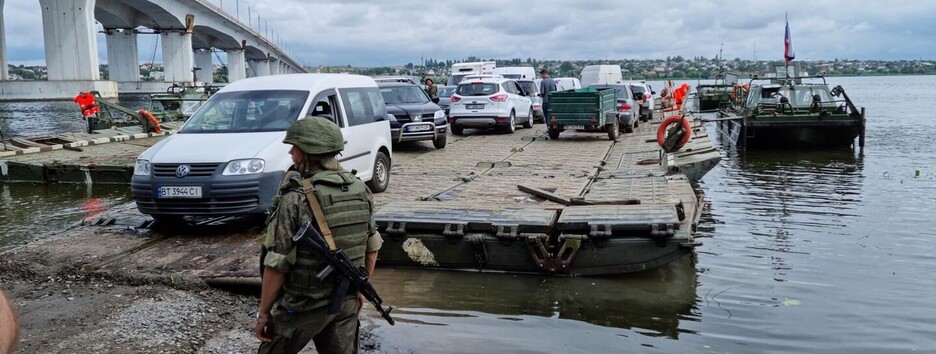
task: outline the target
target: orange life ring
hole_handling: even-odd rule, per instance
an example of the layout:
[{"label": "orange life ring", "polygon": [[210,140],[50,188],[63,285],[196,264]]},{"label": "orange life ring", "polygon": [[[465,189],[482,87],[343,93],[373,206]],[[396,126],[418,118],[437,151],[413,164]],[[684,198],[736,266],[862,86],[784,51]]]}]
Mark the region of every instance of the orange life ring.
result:
[{"label": "orange life ring", "polygon": [[144,109],[140,109],[139,111],[138,109],[138,115],[139,114],[145,118],[154,126],[153,131],[153,132],[158,133],[162,133],[161,128],[158,120],[149,112]]},{"label": "orange life ring", "polygon": [[672,151],[666,151],[668,152],[677,151],[687,144],[691,138],[692,133],[691,124],[688,119],[681,115],[674,115],[665,119],[660,125],[657,131],[657,141],[659,146],[665,149],[664,142],[665,144],[666,133],[670,125],[675,124],[682,124],[682,128],[686,133],[677,145]]}]

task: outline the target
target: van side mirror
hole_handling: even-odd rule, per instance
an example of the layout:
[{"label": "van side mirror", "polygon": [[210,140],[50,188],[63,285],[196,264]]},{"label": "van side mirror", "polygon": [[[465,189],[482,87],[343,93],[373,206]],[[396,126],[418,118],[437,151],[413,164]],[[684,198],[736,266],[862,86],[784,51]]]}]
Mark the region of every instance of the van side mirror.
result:
[{"label": "van side mirror", "polygon": [[653,95],[656,95],[656,91],[651,91],[652,96]]}]

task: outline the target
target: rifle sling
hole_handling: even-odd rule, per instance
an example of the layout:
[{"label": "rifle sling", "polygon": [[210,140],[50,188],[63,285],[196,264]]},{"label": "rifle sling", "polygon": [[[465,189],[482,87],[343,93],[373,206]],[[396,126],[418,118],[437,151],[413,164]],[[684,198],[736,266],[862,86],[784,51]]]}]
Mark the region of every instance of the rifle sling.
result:
[{"label": "rifle sling", "polygon": [[327,224],[324,213],[318,199],[317,194],[311,182],[311,179],[304,179],[302,182],[303,190],[307,198],[306,198],[312,210],[314,218],[319,226],[319,229],[330,251],[335,252],[337,248],[334,241],[331,230]]}]

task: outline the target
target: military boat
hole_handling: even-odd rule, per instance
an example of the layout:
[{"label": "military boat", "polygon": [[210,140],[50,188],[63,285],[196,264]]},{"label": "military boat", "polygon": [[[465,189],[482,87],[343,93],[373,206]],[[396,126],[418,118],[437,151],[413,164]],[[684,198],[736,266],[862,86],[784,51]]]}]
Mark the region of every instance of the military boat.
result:
[{"label": "military boat", "polygon": [[781,79],[775,78],[755,78],[749,81],[749,91],[744,93],[746,97],[733,111],[722,112],[722,117],[717,120],[717,126],[723,141],[743,147],[803,148],[810,147],[840,147],[853,145],[858,137],[858,146],[863,148],[865,140],[865,109],[854,104],[840,85],[831,88],[823,76],[806,76]]},{"label": "military boat", "polygon": [[738,82],[738,75],[727,73],[719,75],[716,79],[715,83],[709,84],[701,84],[697,85],[696,90],[697,107],[700,112],[711,112],[728,109],[731,105],[733,92]]}]

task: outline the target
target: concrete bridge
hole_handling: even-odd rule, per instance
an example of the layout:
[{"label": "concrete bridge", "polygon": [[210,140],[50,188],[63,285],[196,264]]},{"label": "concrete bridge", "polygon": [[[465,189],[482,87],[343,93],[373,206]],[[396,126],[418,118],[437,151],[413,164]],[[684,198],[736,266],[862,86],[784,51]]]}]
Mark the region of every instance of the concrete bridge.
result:
[{"label": "concrete bridge", "polygon": [[[4,0],[0,0],[0,100],[70,99],[79,91],[98,90],[106,97],[115,97],[118,92],[163,92],[171,83],[213,82],[212,49],[223,50],[227,55],[228,78],[230,82],[250,76],[305,72],[304,67],[276,43],[206,0],[38,0],[41,7],[48,81],[9,81],[2,11]],[[164,70],[164,83],[140,82],[138,34],[144,27],[160,35]],[[103,26],[106,39],[109,81],[102,81],[99,69],[95,20]]]}]

